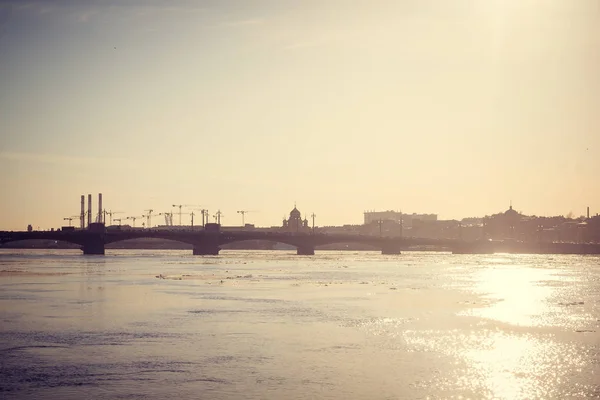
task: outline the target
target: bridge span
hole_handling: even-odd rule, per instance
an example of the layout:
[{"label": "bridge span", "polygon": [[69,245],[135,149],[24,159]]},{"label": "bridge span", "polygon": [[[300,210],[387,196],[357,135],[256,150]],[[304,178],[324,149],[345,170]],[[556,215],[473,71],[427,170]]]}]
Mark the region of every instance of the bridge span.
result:
[{"label": "bridge span", "polygon": [[151,238],[177,241],[193,245],[193,255],[218,255],[222,245],[235,242],[260,240],[283,243],[297,247],[297,255],[314,255],[316,247],[333,244],[356,243],[370,246],[381,250],[382,254],[397,254],[414,246],[428,246],[439,250],[444,249],[456,254],[482,254],[505,253],[530,254],[600,254],[600,244],[584,243],[523,242],[513,241],[465,241],[453,239],[437,239],[406,237],[393,237],[345,234],[325,234],[243,231],[191,231],[146,229],[142,230],[119,230],[113,231],[102,229],[96,230],[48,231],[17,232],[9,231],[0,231],[0,245],[10,242],[26,240],[48,240],[69,242],[79,245],[84,255],[103,255],[107,244],[125,240]]},{"label": "bridge span", "polygon": [[375,236],[343,234],[324,234],[240,231],[219,231],[215,232],[203,231],[158,230],[144,229],[145,230],[99,231],[84,230],[64,231],[0,232],[0,244],[17,241],[28,240],[50,240],[67,242],[79,245],[85,255],[101,255],[105,253],[105,245],[120,241],[134,239],[151,238],[177,241],[193,245],[193,255],[218,255],[222,245],[235,242],[261,240],[286,244],[296,247],[298,255],[314,255],[315,247],[339,243],[357,243],[367,245],[381,250],[382,254],[400,254],[402,250],[412,246],[452,247],[456,241],[419,238],[381,237]]}]

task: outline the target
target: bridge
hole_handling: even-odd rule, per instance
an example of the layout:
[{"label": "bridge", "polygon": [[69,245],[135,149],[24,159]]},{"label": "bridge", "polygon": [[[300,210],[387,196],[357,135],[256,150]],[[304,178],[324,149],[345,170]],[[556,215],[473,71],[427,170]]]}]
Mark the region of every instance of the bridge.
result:
[{"label": "bridge", "polygon": [[363,235],[341,234],[322,234],[246,231],[199,231],[155,230],[151,229],[137,230],[108,231],[104,229],[100,231],[86,230],[17,232],[7,231],[0,232],[0,245],[9,242],[28,240],[45,240],[62,241],[80,245],[84,255],[100,255],[105,254],[105,245],[116,242],[133,239],[150,238],[176,241],[193,245],[193,255],[218,255],[222,245],[235,242],[260,240],[286,244],[296,247],[298,255],[314,255],[315,247],[339,243],[357,243],[370,246],[381,250],[382,254],[400,254],[401,250],[413,246],[430,246],[443,247],[452,246],[457,241],[420,238],[383,237]]},{"label": "bridge", "polygon": [[228,243],[259,240],[282,243],[297,247],[297,255],[313,255],[317,247],[327,245],[356,243],[370,246],[381,250],[382,254],[400,254],[402,250],[417,246],[423,247],[427,246],[437,249],[446,249],[456,254],[482,254],[505,253],[532,254],[600,254],[600,244],[584,243],[523,242],[513,241],[489,241],[485,240],[467,241],[452,239],[437,239],[406,237],[393,237],[347,234],[325,234],[246,231],[191,231],[147,229],[141,230],[108,230],[102,229],[22,232],[0,231],[0,245],[10,242],[28,240],[44,240],[63,241],[79,245],[84,255],[104,255],[106,244],[133,239],[150,238],[176,241],[193,245],[193,255],[218,255],[222,246]]}]

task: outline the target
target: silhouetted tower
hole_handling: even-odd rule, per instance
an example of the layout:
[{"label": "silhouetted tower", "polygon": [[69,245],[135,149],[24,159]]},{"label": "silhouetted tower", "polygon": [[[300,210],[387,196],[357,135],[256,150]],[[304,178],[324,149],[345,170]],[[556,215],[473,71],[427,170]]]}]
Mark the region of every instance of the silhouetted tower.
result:
[{"label": "silhouetted tower", "polygon": [[87,222],[88,228],[92,222],[92,195],[90,194],[88,194],[88,205],[87,218]]},{"label": "silhouetted tower", "polygon": [[103,222],[102,203],[102,193],[99,193],[98,198],[98,208],[97,221],[98,223],[102,223]]},{"label": "silhouetted tower", "polygon": [[80,228],[83,229],[85,228],[85,195],[81,195],[81,201],[80,220]]}]

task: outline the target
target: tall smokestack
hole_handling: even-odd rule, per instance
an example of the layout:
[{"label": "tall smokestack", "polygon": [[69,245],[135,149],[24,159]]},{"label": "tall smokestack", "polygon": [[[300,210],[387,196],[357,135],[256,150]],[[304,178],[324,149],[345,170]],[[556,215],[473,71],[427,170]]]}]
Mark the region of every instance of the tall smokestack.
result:
[{"label": "tall smokestack", "polygon": [[590,217],[590,209],[588,205],[587,210],[587,219],[591,218]]},{"label": "tall smokestack", "polygon": [[84,229],[85,227],[85,196],[83,195],[81,195],[81,202],[80,221],[80,225],[81,229]]},{"label": "tall smokestack", "polygon": [[92,195],[90,194],[88,194],[88,213],[87,218],[88,228],[92,222]]},{"label": "tall smokestack", "polygon": [[102,203],[102,193],[99,193],[98,200],[98,222],[102,223],[103,222]]}]

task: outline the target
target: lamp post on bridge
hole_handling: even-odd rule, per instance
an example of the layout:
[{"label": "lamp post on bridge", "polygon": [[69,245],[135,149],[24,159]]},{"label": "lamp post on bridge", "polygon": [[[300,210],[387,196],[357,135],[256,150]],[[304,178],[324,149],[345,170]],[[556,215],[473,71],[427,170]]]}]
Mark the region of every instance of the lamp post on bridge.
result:
[{"label": "lamp post on bridge", "polygon": [[206,223],[209,223],[209,214],[207,209],[200,209],[196,211],[200,211],[202,219],[202,227],[204,228]]}]

